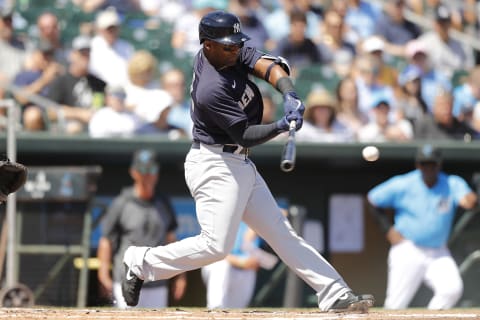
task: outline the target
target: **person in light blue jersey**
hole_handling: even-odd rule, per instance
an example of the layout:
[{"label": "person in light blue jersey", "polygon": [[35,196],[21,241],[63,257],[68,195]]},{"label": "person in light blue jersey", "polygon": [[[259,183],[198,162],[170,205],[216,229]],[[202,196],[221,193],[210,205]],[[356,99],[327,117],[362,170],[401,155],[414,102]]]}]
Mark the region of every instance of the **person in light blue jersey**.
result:
[{"label": "person in light blue jersey", "polygon": [[[441,170],[442,156],[439,149],[427,144],[419,148],[416,157],[416,170],[400,175],[395,176],[376,186],[368,192],[368,199],[373,208],[372,212],[377,219],[391,245],[388,257],[388,276],[386,298],[384,307],[388,309],[406,309],[422,282],[432,289],[433,296],[428,305],[428,309],[448,309],[454,307],[463,292],[463,283],[457,266],[447,246],[447,242],[457,208],[472,209],[477,203],[477,196],[460,176],[447,174]],[[389,221],[386,209],[394,209],[394,224]]]}]

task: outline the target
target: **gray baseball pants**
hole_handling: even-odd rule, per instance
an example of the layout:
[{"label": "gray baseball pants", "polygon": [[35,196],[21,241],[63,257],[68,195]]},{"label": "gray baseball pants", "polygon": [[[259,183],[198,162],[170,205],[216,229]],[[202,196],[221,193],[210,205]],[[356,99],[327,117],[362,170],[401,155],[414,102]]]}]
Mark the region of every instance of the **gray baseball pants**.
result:
[{"label": "gray baseball pants", "polygon": [[130,247],[126,252],[124,260],[138,277],[147,281],[167,279],[186,271],[196,269],[224,258],[232,249],[239,224],[242,219],[261,237],[267,242],[282,260],[287,265],[317,293],[320,309],[326,311],[343,294],[350,290],[340,275],[314,248],[297,235],[286,218],[282,214],[266,183],[252,162],[242,154],[234,154],[222,152],[222,147],[210,146],[201,144],[200,149],[191,149],[185,159],[185,176],[187,185],[195,201],[198,221],[202,229],[199,235],[181,240],[164,246],[152,247]]}]

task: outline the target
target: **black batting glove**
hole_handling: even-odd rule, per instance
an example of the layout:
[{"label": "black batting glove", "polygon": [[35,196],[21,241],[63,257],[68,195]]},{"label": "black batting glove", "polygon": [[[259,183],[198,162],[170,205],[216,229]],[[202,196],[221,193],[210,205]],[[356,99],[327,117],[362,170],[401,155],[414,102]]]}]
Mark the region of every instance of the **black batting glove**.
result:
[{"label": "black batting glove", "polygon": [[283,105],[285,114],[287,114],[292,111],[298,111],[303,117],[303,115],[305,111],[305,107],[304,105],[298,96],[295,91],[291,91],[287,92],[283,95],[284,101]]}]

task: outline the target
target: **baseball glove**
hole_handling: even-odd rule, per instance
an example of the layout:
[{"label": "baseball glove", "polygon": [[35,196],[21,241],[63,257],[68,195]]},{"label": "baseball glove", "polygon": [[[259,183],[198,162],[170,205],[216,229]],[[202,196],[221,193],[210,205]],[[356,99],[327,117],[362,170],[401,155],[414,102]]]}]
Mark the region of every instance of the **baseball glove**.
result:
[{"label": "baseball glove", "polygon": [[0,159],[0,203],[7,201],[7,195],[16,191],[25,183],[27,176],[27,168],[23,165],[18,163],[12,162],[7,158],[2,158],[4,159]]}]

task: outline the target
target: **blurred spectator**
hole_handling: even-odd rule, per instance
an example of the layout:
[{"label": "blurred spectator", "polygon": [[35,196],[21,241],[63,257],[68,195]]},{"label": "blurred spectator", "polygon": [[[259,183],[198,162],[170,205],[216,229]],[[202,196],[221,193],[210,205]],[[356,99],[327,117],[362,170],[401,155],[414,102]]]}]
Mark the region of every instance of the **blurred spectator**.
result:
[{"label": "blurred spectator", "polygon": [[354,79],[351,77],[345,77],[340,80],[337,86],[336,92],[337,104],[338,105],[337,120],[345,126],[353,133],[355,137],[358,135],[358,130],[368,123],[368,116],[364,113],[360,111],[358,104],[358,91]]},{"label": "blurred spectator", "polygon": [[4,97],[4,91],[3,86],[9,84],[21,70],[24,64],[25,56],[25,46],[23,42],[15,36],[12,23],[13,11],[14,10],[5,5],[0,7],[0,15],[1,13],[0,22],[0,98]]},{"label": "blurred spectator", "polygon": [[380,7],[367,1],[359,0],[347,0],[347,6],[345,14],[344,21],[347,27],[347,40],[354,44],[374,34],[376,21],[378,21],[381,11]]},{"label": "blurred spectator", "polygon": [[85,12],[88,13],[100,11],[104,10],[110,7],[115,8],[116,11],[122,15],[134,12],[139,11],[138,0],[72,0],[73,3],[79,7]]},{"label": "blurred spectator", "polygon": [[356,57],[353,74],[358,92],[358,103],[360,111],[366,114],[370,119],[371,115],[371,107],[374,103],[374,96],[379,94],[388,97],[391,106],[394,110],[396,106],[393,89],[389,86],[386,86],[380,83],[378,78],[379,72],[378,66],[375,59],[370,55],[360,55]]},{"label": "blurred spectator", "polygon": [[436,15],[436,8],[441,5],[447,5],[451,11],[451,21],[454,28],[458,30],[462,30],[462,19],[461,8],[464,7],[466,2],[472,2],[469,0],[456,0],[452,1],[438,0],[409,0],[409,5],[415,13],[426,18],[431,21],[435,19]]},{"label": "blurred spectator", "polygon": [[133,135],[139,126],[143,123],[140,118],[126,107],[125,103],[126,93],[122,87],[112,87],[108,86],[106,89],[106,102],[105,106],[97,110],[93,115],[88,126],[89,135],[94,138],[109,137],[128,137]]},{"label": "blurred spectator", "polygon": [[472,128],[478,133],[480,133],[480,102],[477,102],[474,107],[472,118]]},{"label": "blurred spectator", "polygon": [[422,71],[416,65],[409,65],[403,70],[399,76],[400,95],[398,98],[398,112],[400,117],[408,120],[413,124],[423,117],[429,111],[426,104],[422,97],[422,85],[421,81]]},{"label": "blurred spectator", "polygon": [[344,142],[353,141],[353,132],[349,131],[347,127],[342,124],[336,119],[337,103],[327,90],[315,90],[310,92],[306,100],[306,109],[304,117],[305,120],[302,129],[296,133],[296,137],[297,141],[308,142]]},{"label": "blurred spectator", "polygon": [[461,121],[465,121],[472,126],[473,116],[473,111],[475,106],[480,100],[480,66],[477,66],[469,72],[468,79],[465,83],[458,86],[453,90],[453,115]]},{"label": "blurred spectator", "polygon": [[161,88],[171,95],[173,99],[172,107],[170,109],[167,119],[168,124],[170,127],[179,129],[180,137],[186,137],[191,138],[193,125],[190,114],[190,106],[191,102],[190,97],[186,96],[186,86],[184,73],[179,69],[174,68],[163,73],[160,82]]},{"label": "blurred spectator", "polygon": [[[347,13],[348,5],[348,0],[332,0],[330,1],[329,2],[329,10],[331,10],[337,13],[341,16],[342,20],[344,20]],[[347,30],[350,27],[346,26],[345,26]]]},{"label": "blurred spectator", "polygon": [[254,47],[260,50],[265,50],[266,47],[272,47],[272,45],[268,45],[266,41],[269,41],[269,35],[263,23],[260,19],[257,14],[252,8],[248,7],[249,0],[230,0],[229,3],[229,11],[234,14],[239,18],[242,25],[242,32],[249,35],[250,39],[246,41],[246,45],[249,46]]},{"label": "blurred spectator", "polygon": [[170,128],[167,122],[167,118],[170,108],[173,103],[173,99],[171,95],[164,90],[158,88],[158,85],[153,82],[156,77],[157,65],[157,61],[151,53],[145,50],[138,50],[131,58],[128,62],[128,68],[129,84],[126,88],[127,97],[126,98],[126,103],[129,108],[143,120],[144,125],[138,128],[137,133],[167,133]]},{"label": "blurred spectator", "polygon": [[61,64],[65,66],[68,64],[68,50],[62,42],[58,18],[51,12],[48,11],[41,14],[37,19],[36,26],[38,29],[38,38],[33,42],[45,41],[51,43],[54,48],[54,56],[56,61]]},{"label": "blurred spectator", "polygon": [[299,10],[305,13],[307,22],[306,25],[306,32],[305,36],[312,39],[317,35],[319,26],[321,20],[317,14],[310,9],[311,0],[298,0],[294,1],[290,0],[279,0],[280,6],[267,15],[263,21],[268,32],[273,47],[266,47],[267,51],[273,50],[277,42],[289,35],[291,26],[290,21],[291,13],[295,10]]},{"label": "blurred spectator", "polygon": [[34,105],[30,100],[28,96],[32,94],[47,96],[48,92],[48,87],[56,77],[64,73],[65,68],[54,60],[54,48],[50,43],[43,41],[38,43],[37,48],[28,54],[25,65],[25,68],[16,75],[13,84],[23,90],[21,93],[16,93],[15,98],[23,107],[23,124],[25,129],[34,131],[46,129],[44,121],[39,121],[43,116],[42,108],[47,106],[37,106],[30,108],[28,107]]},{"label": "blurred spectator", "polygon": [[171,45],[174,50],[176,57],[195,56],[201,47],[199,37],[198,26],[202,17],[209,12],[216,10],[225,10],[228,5],[228,0],[192,0],[192,10],[188,11],[175,22],[171,39]]},{"label": "blurred spectator", "polygon": [[430,61],[426,47],[428,44],[413,40],[406,45],[406,55],[410,64],[419,67],[422,73],[421,79],[422,97],[428,108],[429,112],[432,112],[433,108],[433,103],[436,95],[439,90],[448,91],[452,89],[451,81],[443,74],[435,69]]},{"label": "blurred spectator", "polygon": [[370,122],[359,130],[358,135],[358,142],[398,142],[412,140],[413,138],[413,129],[412,125],[409,121],[404,119],[392,120],[390,116],[390,103],[389,98],[381,94],[377,94],[372,104],[373,118]]},{"label": "blurred spectator", "polygon": [[421,35],[422,31],[418,26],[411,22],[406,20],[404,14],[404,10],[406,6],[406,0],[395,0],[391,1],[386,1],[384,5],[384,14],[381,15],[375,26],[375,34],[381,37],[385,43],[385,47],[384,49],[386,53],[395,56],[403,57],[405,55],[404,48],[405,44]]},{"label": "blurred spectator", "polygon": [[[462,12],[463,31],[466,35],[475,39],[477,38],[480,31],[480,2],[476,0],[465,0],[460,2],[462,5],[462,9],[461,14]],[[480,64],[480,53],[478,49],[474,51],[475,60],[475,64]]]},{"label": "blurred spectator", "polygon": [[306,25],[307,21],[306,14],[302,11],[294,9],[290,14],[290,28],[289,33],[286,37],[279,40],[277,46],[273,52],[274,56],[281,56],[287,59],[292,69],[292,74],[295,78],[297,71],[303,68],[308,67],[313,64],[322,62],[322,56],[312,39],[306,36]]},{"label": "blurred spectator", "polygon": [[432,140],[444,140],[451,139],[468,141],[477,138],[477,133],[464,122],[459,120],[453,116],[452,110],[453,108],[453,99],[451,93],[444,91],[439,91],[436,96],[434,101],[433,114],[425,116],[415,124],[415,139]]},{"label": "blurred spectator", "polygon": [[397,86],[398,71],[392,66],[391,66],[385,62],[384,53],[385,43],[380,37],[376,36],[372,36],[365,39],[361,41],[361,48],[363,52],[371,56],[373,61],[375,65],[375,68],[378,72],[377,77],[378,83],[384,85],[394,88]]},{"label": "blurred spectator", "polygon": [[151,17],[158,18],[169,23],[173,23],[183,15],[186,13],[187,9],[184,1],[172,0],[139,0],[139,5],[142,12]]},{"label": "blurred spectator", "polygon": [[112,86],[125,86],[128,80],[127,73],[127,62],[134,52],[134,47],[128,42],[119,38],[119,34],[121,25],[120,17],[114,8],[110,7],[105,10],[98,13],[95,20],[96,34],[93,39],[91,45],[90,72],[107,83]]},{"label": "blurred spectator", "polygon": [[330,65],[336,76],[339,79],[350,76],[352,75],[352,71],[354,64],[356,55],[353,55],[347,51],[345,51],[341,50],[333,56],[333,60]]},{"label": "blurred spectator", "polygon": [[[320,31],[317,36],[313,40],[316,42],[324,56],[324,61],[333,62],[338,62],[337,57],[341,56],[351,62],[355,53],[355,47],[344,39],[345,27],[343,19],[338,12],[329,9],[324,15],[324,20],[320,27]],[[340,72],[341,77],[345,75],[345,72]]]},{"label": "blurred spectator", "polygon": [[450,37],[449,32],[451,25],[451,10],[445,5],[439,5],[435,10],[434,30],[427,32],[419,37],[418,41],[423,42],[429,58],[432,64],[432,67],[441,72],[450,79],[451,79],[457,70],[467,70],[473,67],[474,65],[473,51],[469,48],[468,49],[464,48],[460,42]]},{"label": "blurred spectator", "polygon": [[71,134],[87,132],[89,122],[95,110],[103,106],[105,82],[89,73],[88,69],[90,58],[90,52],[91,38],[84,36],[78,36],[72,42],[72,49],[69,55],[69,65],[66,73],[59,76],[52,81],[47,97],[58,104],[56,111],[50,110],[48,111],[50,121],[57,121],[57,130]]}]

